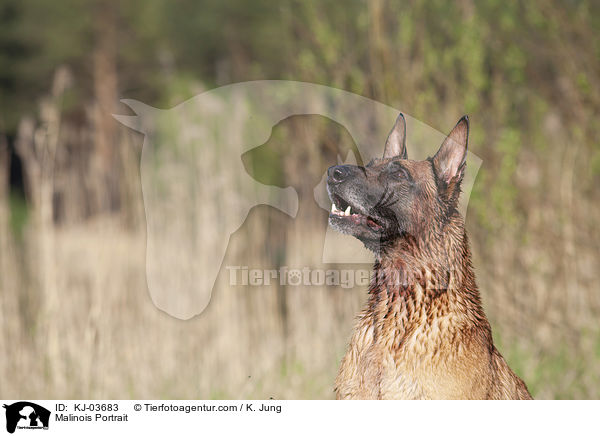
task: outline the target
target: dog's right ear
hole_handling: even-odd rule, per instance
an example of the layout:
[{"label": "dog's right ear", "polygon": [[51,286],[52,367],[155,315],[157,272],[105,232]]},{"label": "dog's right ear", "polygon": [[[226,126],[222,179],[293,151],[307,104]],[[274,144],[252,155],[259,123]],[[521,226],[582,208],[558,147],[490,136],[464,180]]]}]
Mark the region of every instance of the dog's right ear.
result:
[{"label": "dog's right ear", "polygon": [[460,187],[464,174],[466,163],[468,145],[469,123],[468,116],[464,115],[445,139],[432,161],[440,191],[447,200],[455,203],[460,192]]},{"label": "dog's right ear", "polygon": [[402,159],[407,159],[406,142],[406,124],[405,119],[402,113],[400,113],[396,120],[395,124],[390,133],[386,141],[384,151],[383,158],[389,158],[398,157]]}]

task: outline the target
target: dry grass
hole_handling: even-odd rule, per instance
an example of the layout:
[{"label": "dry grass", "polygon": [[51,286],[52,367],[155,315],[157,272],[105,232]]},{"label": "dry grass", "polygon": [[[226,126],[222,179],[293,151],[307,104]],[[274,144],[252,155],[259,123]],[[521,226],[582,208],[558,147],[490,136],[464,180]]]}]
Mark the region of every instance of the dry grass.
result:
[{"label": "dry grass", "polygon": [[[227,269],[222,268],[210,304],[202,314],[188,321],[178,320],[157,309],[152,303],[146,287],[145,270],[145,232],[125,229],[118,218],[100,218],[87,223],[52,230],[54,249],[47,267],[53,270],[54,287],[41,282],[37,243],[27,242],[20,249],[3,247],[3,260],[11,265],[2,273],[2,288],[22,291],[0,293],[2,332],[0,347],[10,358],[2,360],[0,367],[1,396],[9,398],[332,398],[332,383],[356,314],[366,296],[364,289],[255,287],[229,286]],[[538,398],[597,398],[599,383],[598,355],[600,344],[593,330],[560,325],[564,318],[557,309],[565,304],[561,286],[545,290],[548,299],[536,308],[534,300],[541,292],[528,284],[527,275],[496,272],[504,284],[509,276],[515,289],[529,290],[531,294],[518,296],[498,285],[490,269],[480,267],[478,271],[487,312],[495,322],[501,349],[514,367],[528,382]],[[256,230],[250,226],[236,234],[224,264],[235,264],[235,258],[244,259],[248,253],[235,253]],[[250,224],[260,222],[273,212],[265,208],[250,217]],[[36,240],[36,232],[29,228],[24,241]]]}]

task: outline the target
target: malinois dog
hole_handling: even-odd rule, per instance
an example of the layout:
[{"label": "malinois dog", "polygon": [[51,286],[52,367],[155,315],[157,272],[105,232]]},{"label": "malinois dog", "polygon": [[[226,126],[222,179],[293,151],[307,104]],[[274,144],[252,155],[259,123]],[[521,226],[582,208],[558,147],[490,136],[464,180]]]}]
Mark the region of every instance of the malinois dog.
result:
[{"label": "malinois dog", "polygon": [[466,162],[469,128],[468,116],[461,118],[433,157],[422,161],[408,160],[406,148],[406,125],[404,116],[400,114],[386,142],[383,158],[374,160],[365,166],[341,165],[329,167],[327,185],[332,205],[329,223],[336,230],[356,237],[375,254],[374,272],[367,305],[360,315],[335,383],[337,399],[532,399],[526,385],[509,367],[493,343],[490,325],[483,311],[471,261],[471,256],[463,219],[457,209],[457,205]]}]

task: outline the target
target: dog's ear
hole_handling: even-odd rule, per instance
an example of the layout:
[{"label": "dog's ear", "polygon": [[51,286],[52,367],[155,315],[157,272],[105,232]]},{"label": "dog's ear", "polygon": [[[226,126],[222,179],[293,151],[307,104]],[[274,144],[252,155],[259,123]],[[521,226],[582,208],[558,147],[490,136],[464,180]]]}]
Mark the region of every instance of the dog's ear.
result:
[{"label": "dog's ear", "polygon": [[454,198],[458,196],[460,183],[464,175],[468,145],[469,123],[468,116],[464,115],[458,122],[446,138],[432,160],[439,186],[443,193],[447,194],[448,199]]},{"label": "dog's ear", "polygon": [[406,142],[406,124],[405,119],[402,113],[400,113],[396,120],[395,124],[390,133],[386,141],[384,151],[383,158],[388,158],[399,157],[402,159],[407,159]]}]

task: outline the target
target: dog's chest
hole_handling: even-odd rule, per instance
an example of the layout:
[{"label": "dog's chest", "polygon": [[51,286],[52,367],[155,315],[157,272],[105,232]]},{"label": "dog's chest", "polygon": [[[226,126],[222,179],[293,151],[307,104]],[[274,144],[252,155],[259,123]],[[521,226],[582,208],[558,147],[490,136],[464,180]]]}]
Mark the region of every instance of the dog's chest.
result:
[{"label": "dog's chest", "polygon": [[431,398],[423,381],[431,379],[430,371],[434,370],[445,350],[443,341],[451,330],[452,318],[446,314],[432,315],[432,307],[416,304],[410,307],[401,305],[373,307],[363,313],[342,364],[336,384],[336,390],[339,398],[419,399]]}]

